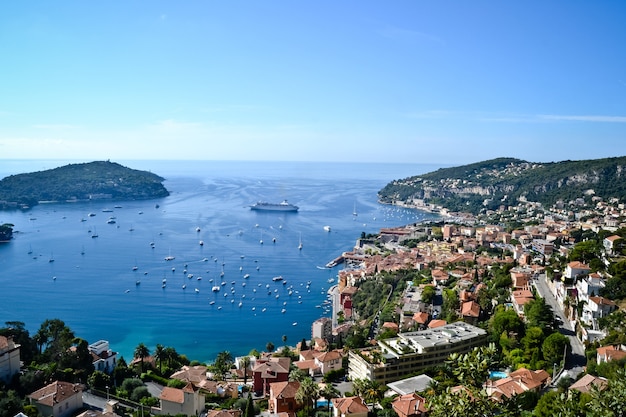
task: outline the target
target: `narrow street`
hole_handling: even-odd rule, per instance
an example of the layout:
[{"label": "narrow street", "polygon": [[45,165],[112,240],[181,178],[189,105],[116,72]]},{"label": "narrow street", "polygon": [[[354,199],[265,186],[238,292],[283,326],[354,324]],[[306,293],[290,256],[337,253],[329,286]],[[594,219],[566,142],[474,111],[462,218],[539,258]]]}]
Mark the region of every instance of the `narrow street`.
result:
[{"label": "narrow street", "polygon": [[546,275],[542,273],[533,283],[538,293],[552,309],[555,317],[560,318],[562,324],[559,327],[559,332],[568,337],[572,348],[571,354],[566,357],[565,366],[567,373],[572,379],[576,379],[580,373],[582,373],[586,364],[585,348],[581,341],[576,337],[575,330],[571,322],[566,319],[548,285]]}]

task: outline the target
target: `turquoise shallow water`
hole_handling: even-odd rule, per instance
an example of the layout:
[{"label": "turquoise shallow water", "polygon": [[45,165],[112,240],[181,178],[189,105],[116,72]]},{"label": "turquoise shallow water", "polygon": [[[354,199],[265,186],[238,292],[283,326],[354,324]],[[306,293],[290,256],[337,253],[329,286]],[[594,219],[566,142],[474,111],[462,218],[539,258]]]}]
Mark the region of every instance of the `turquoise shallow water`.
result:
[{"label": "turquoise shallow water", "polygon": [[[218,351],[229,350],[236,355],[245,354],[253,348],[263,349],[269,340],[279,347],[285,334],[289,344],[311,336],[310,323],[326,313],[322,305],[338,269],[322,269],[326,263],[351,247],[362,232],[375,233],[382,227],[402,225],[429,218],[426,213],[377,204],[376,192],[390,180],[431,171],[437,166],[418,165],[181,161],[118,161],[127,167],[150,170],[164,177],[171,196],[156,201],[100,202],[40,205],[28,211],[0,212],[0,223],[14,223],[16,232],[14,241],[0,245],[0,322],[22,320],[33,334],[46,318],[60,318],[79,336],[93,342],[102,338],[110,341],[112,348],[128,359],[140,341],[153,350],[157,343],[173,347],[193,360],[212,361]],[[0,161],[0,176],[62,166],[68,161]],[[254,212],[247,207],[258,200],[279,201],[286,199],[301,207],[298,213]],[[285,277],[280,283],[271,279],[278,275]],[[325,224],[331,226],[331,232],[324,231]],[[115,224],[106,223],[114,215]],[[304,248],[297,250],[300,238]],[[217,284],[219,292],[211,291]]]}]

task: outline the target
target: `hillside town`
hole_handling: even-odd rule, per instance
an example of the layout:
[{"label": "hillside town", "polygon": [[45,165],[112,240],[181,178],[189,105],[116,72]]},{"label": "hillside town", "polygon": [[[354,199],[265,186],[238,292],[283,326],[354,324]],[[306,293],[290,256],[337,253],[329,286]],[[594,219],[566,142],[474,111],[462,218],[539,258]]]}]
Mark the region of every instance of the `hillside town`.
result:
[{"label": "hillside town", "polygon": [[[0,405],[18,412],[0,416],[108,417],[138,415],[233,417],[272,416],[397,417],[444,416],[463,409],[467,415],[549,416],[568,410],[573,415],[605,415],[607,397],[625,405],[626,315],[622,309],[626,291],[626,205],[613,198],[606,201],[590,193],[570,202],[559,202],[549,209],[528,201],[477,216],[447,212],[443,207],[418,207],[441,213],[441,221],[382,229],[379,234],[359,237],[354,248],[331,262],[342,265],[336,284],[328,293],[333,314],[311,323],[311,337],[291,346],[276,347],[268,343],[266,351],[235,358],[225,348],[211,365],[190,361],[170,348],[159,346],[153,352],[141,343],[128,365],[104,339],[90,344],[77,338],[58,320],[44,323],[36,336],[31,338],[18,323],[9,323],[0,333]],[[45,358],[66,367],[45,365]]]}]

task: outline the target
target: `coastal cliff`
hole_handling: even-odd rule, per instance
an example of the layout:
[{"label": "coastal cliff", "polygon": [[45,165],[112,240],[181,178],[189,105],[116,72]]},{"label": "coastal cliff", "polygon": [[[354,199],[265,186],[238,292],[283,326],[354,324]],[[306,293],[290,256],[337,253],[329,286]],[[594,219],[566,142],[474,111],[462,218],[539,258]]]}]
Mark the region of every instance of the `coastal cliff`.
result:
[{"label": "coastal cliff", "polygon": [[512,206],[524,201],[536,202],[545,205],[555,204],[560,201],[568,202],[581,196],[622,199],[626,198],[626,157],[617,157],[591,160],[538,163],[511,158],[500,158],[457,167],[445,168],[419,176],[414,176],[390,182],[378,192],[379,200],[383,203],[429,206],[440,206],[452,211],[478,214],[504,206]]},{"label": "coastal cliff", "polygon": [[96,161],[91,163],[70,164],[58,168],[30,173],[12,175],[0,180],[0,209],[19,208],[28,208],[43,202],[72,202],[98,199],[121,200],[142,200],[165,197],[170,194],[162,183],[164,178],[149,172],[131,169],[110,161]]}]

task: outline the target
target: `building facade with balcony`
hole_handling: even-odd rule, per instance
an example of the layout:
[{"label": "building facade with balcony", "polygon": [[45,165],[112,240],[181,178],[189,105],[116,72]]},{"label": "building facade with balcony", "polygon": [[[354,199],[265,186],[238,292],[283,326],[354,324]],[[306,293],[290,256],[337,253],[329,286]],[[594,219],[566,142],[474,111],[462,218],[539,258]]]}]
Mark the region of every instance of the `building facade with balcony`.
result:
[{"label": "building facade with balcony", "polygon": [[452,353],[464,353],[487,343],[487,333],[484,329],[462,322],[456,322],[435,328],[421,331],[401,333],[395,338],[378,341],[378,347],[352,351],[349,354],[349,361],[348,374],[351,379],[367,379],[385,384],[441,363]]}]

